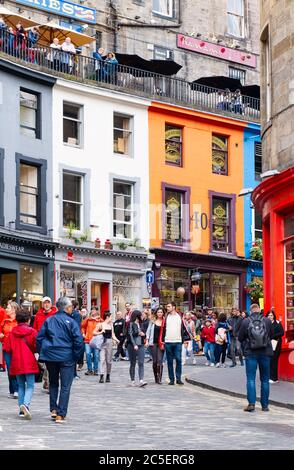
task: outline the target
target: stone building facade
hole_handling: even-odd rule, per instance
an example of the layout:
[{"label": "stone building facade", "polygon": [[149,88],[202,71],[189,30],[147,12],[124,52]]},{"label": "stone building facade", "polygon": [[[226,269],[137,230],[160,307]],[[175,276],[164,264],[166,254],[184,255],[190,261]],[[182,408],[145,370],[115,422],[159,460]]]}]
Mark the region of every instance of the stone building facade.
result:
[{"label": "stone building facade", "polygon": [[[245,85],[259,84],[259,0],[103,0],[81,0],[76,4],[96,10],[96,24],[82,24],[84,32],[92,36],[96,36],[96,47],[102,46],[108,51],[138,55],[146,59],[173,59],[183,67],[176,76],[191,81],[204,76],[217,75],[238,77]],[[28,0],[4,0],[5,6],[12,8],[20,8],[26,16],[43,23],[50,20],[68,22],[69,27],[78,26],[78,22],[71,18],[64,18],[51,8],[49,13],[41,9],[41,0],[32,1]],[[179,35],[184,35],[186,42],[194,42],[196,50],[179,45]],[[255,59],[251,63],[248,57]],[[94,47],[95,43],[88,48]]]}]

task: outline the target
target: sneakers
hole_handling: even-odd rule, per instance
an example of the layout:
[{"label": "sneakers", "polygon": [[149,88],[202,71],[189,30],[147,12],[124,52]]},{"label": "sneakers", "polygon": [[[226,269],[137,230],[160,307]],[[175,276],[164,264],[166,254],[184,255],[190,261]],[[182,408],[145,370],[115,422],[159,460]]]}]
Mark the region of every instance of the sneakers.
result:
[{"label": "sneakers", "polygon": [[23,419],[24,418],[24,414],[23,411],[20,411],[18,416]]},{"label": "sneakers", "polygon": [[226,368],[227,367],[225,363],[224,363],[220,365],[220,368]]},{"label": "sneakers", "polygon": [[175,385],[174,381],[169,381],[168,385]]},{"label": "sneakers", "polygon": [[181,380],[177,380],[176,383],[178,385],[184,385],[184,384]]},{"label": "sneakers", "polygon": [[136,386],[135,381],[132,381],[131,384],[132,387],[135,387]]},{"label": "sneakers", "polygon": [[31,420],[32,418],[31,414],[28,407],[24,404],[20,406],[20,412],[23,412],[24,416],[24,419]]},{"label": "sneakers", "polygon": [[262,411],[265,412],[269,412],[269,410],[270,412],[269,407],[262,407]]},{"label": "sneakers", "polygon": [[237,364],[236,363],[232,363],[229,367],[231,368],[236,367]]},{"label": "sneakers", "polygon": [[271,384],[279,383],[278,379],[277,381],[274,381],[270,379],[269,382]]},{"label": "sneakers", "polygon": [[192,363],[192,365],[196,365],[196,359],[194,356]]},{"label": "sneakers", "polygon": [[255,410],[255,405],[253,404],[249,404],[248,406],[243,409],[243,411],[248,412],[254,412]]},{"label": "sneakers", "polygon": [[140,380],[139,385],[139,387],[143,387],[147,385],[147,382],[142,380]]},{"label": "sneakers", "polygon": [[215,367],[218,368],[220,367],[220,363],[216,363]]},{"label": "sneakers", "polygon": [[94,375],[93,371],[87,370],[85,373],[86,376],[90,376]]},{"label": "sneakers", "polygon": [[76,375],[74,377],[75,380],[79,380],[80,378],[80,376]]},{"label": "sneakers", "polygon": [[211,362],[210,367],[214,367],[215,365],[216,364],[212,363]]},{"label": "sneakers", "polygon": [[54,420],[56,419],[57,415],[58,415],[56,410],[52,410],[51,413],[51,419]]},{"label": "sneakers", "polygon": [[61,424],[65,422],[66,422],[66,418],[62,416],[56,416],[55,421],[55,423]]},{"label": "sneakers", "polygon": [[210,366],[210,362],[206,362],[205,365],[206,366]]},{"label": "sneakers", "polygon": [[93,374],[94,376],[98,376],[98,374],[99,376],[98,371],[94,371]]},{"label": "sneakers", "polygon": [[18,398],[18,392],[14,392],[13,394],[13,398],[16,399]]}]

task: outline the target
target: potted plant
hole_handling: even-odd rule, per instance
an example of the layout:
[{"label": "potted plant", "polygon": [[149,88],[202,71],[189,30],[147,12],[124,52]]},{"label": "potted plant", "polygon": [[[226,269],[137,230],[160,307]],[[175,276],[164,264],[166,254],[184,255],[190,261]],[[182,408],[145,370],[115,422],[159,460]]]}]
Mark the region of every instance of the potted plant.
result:
[{"label": "potted plant", "polygon": [[120,241],[122,242],[117,243],[118,248],[121,250],[126,250],[129,245],[125,242],[124,241]]},{"label": "potted plant", "polygon": [[79,238],[80,242],[85,242],[90,241],[90,230],[88,229],[86,229]]},{"label": "potted plant", "polygon": [[76,225],[71,221],[70,222],[65,228],[67,232],[67,238],[70,239],[75,239],[74,234],[77,229]]},{"label": "potted plant", "polygon": [[256,277],[255,277],[245,285],[245,289],[248,295],[250,296],[251,300],[258,302],[258,299],[263,297],[263,282],[262,278]]},{"label": "potted plant", "polygon": [[252,247],[250,250],[250,258],[257,261],[262,261],[263,259],[262,243],[262,239],[257,239],[252,243]]}]

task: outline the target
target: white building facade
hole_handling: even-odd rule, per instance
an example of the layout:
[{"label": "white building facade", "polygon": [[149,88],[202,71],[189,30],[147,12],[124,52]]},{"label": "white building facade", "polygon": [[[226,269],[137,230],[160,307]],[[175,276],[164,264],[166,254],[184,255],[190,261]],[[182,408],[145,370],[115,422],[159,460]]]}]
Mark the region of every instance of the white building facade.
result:
[{"label": "white building facade", "polygon": [[145,274],[150,265],[148,261],[149,235],[149,177],[148,148],[148,100],[65,80],[58,79],[53,90],[53,211],[55,215],[52,230],[54,239],[60,239],[60,244],[56,252],[55,274],[56,296],[63,295],[79,299],[80,305],[89,308],[97,305],[102,311],[123,309],[127,301],[142,309],[142,299],[149,295],[146,290]]}]

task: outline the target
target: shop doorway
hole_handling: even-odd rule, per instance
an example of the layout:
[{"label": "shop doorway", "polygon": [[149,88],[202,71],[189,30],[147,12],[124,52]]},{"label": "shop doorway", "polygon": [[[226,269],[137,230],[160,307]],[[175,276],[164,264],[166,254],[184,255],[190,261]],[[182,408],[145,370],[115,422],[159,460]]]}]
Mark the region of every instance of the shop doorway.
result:
[{"label": "shop doorway", "polygon": [[11,270],[3,268],[0,268],[0,305],[6,307],[7,305],[8,300],[17,300],[17,271],[15,270]]},{"label": "shop doorway", "polygon": [[91,307],[95,306],[96,307],[98,308],[101,313],[102,317],[107,309],[108,311],[109,309],[109,284],[96,281],[91,281]]}]

